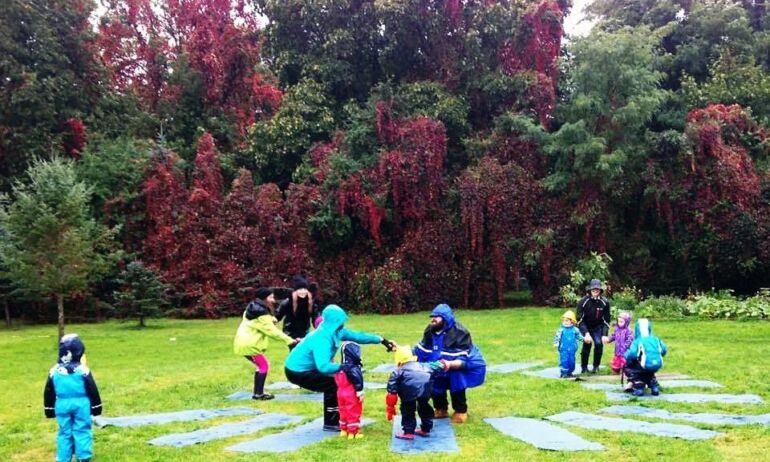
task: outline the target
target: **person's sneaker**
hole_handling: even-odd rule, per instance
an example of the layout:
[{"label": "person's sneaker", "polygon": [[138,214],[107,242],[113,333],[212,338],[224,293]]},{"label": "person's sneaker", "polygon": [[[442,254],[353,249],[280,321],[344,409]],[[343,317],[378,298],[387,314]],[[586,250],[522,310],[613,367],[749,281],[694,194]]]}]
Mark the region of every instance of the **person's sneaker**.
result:
[{"label": "person's sneaker", "polygon": [[348,435],[347,431],[343,430],[340,430],[340,434],[338,435],[342,438],[344,438],[348,437]]},{"label": "person's sneaker", "polygon": [[585,374],[589,373],[588,372],[587,368],[581,368],[581,374],[585,375]]},{"label": "person's sneaker", "polygon": [[644,396],[644,389],[642,388],[634,388],[633,391],[633,396],[639,397]]},{"label": "person's sneaker", "polygon": [[323,431],[332,432],[338,432],[341,430],[340,429],[339,425],[325,425],[327,424],[323,425]]},{"label": "person's sneaker", "polygon": [[400,432],[395,435],[395,438],[405,440],[414,440],[415,436],[415,434],[411,433],[406,433]]},{"label": "person's sneaker", "polygon": [[657,396],[660,394],[660,390],[658,385],[653,385],[655,386],[651,387],[651,393],[653,396]]},{"label": "person's sneaker", "polygon": [[449,418],[448,417],[448,410],[436,409],[434,414],[434,418],[437,419]]},{"label": "person's sneaker", "polygon": [[466,422],[468,418],[468,414],[467,413],[463,413],[455,412],[453,415],[452,419],[452,423],[461,424],[459,423],[464,423]]},{"label": "person's sneaker", "polygon": [[425,437],[429,437],[430,435],[430,431],[425,431],[421,429],[417,429],[416,428],[415,433],[418,436]]},{"label": "person's sneaker", "polygon": [[252,395],[252,399],[255,400],[270,400],[274,399],[274,395],[273,395],[269,393],[264,393],[260,394],[256,394]]}]

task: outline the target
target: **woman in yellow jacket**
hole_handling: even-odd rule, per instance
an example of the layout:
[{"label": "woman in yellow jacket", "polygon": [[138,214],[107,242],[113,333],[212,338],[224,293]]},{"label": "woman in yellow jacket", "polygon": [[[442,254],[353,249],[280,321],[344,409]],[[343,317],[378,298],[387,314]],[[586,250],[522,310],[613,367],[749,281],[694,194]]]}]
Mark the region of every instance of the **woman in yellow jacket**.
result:
[{"label": "woman in yellow jacket", "polygon": [[256,367],[254,378],[253,392],[252,399],[259,400],[269,400],[275,397],[271,394],[264,392],[264,387],[269,368],[269,362],[265,354],[271,338],[283,342],[288,346],[295,345],[299,340],[290,337],[277,328],[273,315],[270,308],[275,302],[272,290],[267,288],[261,288],[256,291],[256,298],[248,304],[234,339],[234,350],[235,354],[243,356]]}]

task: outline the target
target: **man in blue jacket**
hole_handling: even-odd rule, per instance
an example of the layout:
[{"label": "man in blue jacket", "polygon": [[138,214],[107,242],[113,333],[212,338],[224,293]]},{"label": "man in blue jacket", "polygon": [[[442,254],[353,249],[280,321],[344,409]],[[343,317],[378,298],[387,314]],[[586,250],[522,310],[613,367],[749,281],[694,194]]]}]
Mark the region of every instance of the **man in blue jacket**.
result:
[{"label": "man in blue jacket", "polygon": [[395,343],[377,335],[345,329],[344,325],[348,318],[343,309],[336,305],[329,305],[324,309],[322,314],[323,322],[291,351],[285,363],[285,374],[289,381],[305,389],[324,393],[324,431],[339,431],[339,413],[337,397],[337,386],[334,378],[334,374],[347,366],[332,361],[343,341],[350,341],[362,344],[382,344],[390,351],[395,347]]},{"label": "man in blue jacket", "polygon": [[448,414],[448,403],[446,392],[450,392],[452,407],[455,411],[452,419],[453,423],[464,423],[467,419],[467,408],[466,389],[481,385],[485,381],[486,363],[479,349],[473,344],[470,332],[461,324],[455,320],[452,309],[447,304],[440,304],[432,310],[430,324],[426,327],[423,338],[415,347],[414,352],[420,362],[429,362],[441,360],[452,362],[452,369],[436,377],[433,386],[432,398],[435,409],[435,418],[446,418]]}]

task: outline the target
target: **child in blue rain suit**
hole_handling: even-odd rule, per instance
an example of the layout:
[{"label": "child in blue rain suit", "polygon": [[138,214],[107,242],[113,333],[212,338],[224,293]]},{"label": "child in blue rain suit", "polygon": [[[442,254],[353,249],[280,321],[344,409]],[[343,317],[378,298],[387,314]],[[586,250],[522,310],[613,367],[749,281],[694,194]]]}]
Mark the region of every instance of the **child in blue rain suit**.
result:
[{"label": "child in blue rain suit", "polygon": [[77,334],[69,334],[61,338],[59,346],[59,361],[50,371],[44,392],[44,411],[47,418],[56,418],[59,426],[56,462],[70,462],[74,453],[79,462],[89,462],[93,455],[92,415],[101,415],[102,405],[97,386],[89,370],[81,361],[85,351],[84,345]]},{"label": "child in blue rain suit", "polygon": [[573,311],[569,310],[562,315],[562,324],[555,334],[553,344],[559,350],[559,356],[560,378],[571,378],[575,369],[575,359],[578,346],[582,342],[583,337],[579,329],[575,326],[576,322],[576,318]]}]

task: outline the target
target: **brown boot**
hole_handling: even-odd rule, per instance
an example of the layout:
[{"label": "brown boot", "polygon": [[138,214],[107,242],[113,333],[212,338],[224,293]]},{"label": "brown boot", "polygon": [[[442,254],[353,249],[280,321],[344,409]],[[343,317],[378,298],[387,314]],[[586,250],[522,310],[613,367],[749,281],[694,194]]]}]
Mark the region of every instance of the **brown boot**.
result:
[{"label": "brown boot", "polygon": [[448,416],[448,410],[436,409],[434,415],[434,419],[440,419],[447,418]]},{"label": "brown boot", "polygon": [[468,414],[467,413],[463,413],[455,412],[452,417],[452,422],[458,424],[464,423],[466,422],[468,418]]}]

